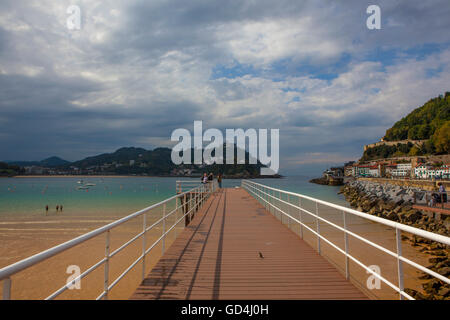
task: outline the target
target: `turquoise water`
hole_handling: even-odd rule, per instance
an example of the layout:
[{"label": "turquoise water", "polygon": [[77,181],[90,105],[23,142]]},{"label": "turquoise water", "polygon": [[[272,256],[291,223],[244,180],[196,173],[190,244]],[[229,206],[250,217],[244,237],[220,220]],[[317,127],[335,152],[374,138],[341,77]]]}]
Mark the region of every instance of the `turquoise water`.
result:
[{"label": "turquoise water", "polygon": [[[184,178],[131,177],[83,178],[69,177],[71,178],[48,177],[50,178],[8,178],[0,179],[0,216],[28,216],[41,215],[45,213],[45,206],[49,205],[49,213],[56,213],[55,205],[63,205],[63,211],[65,215],[72,215],[81,216],[102,214],[119,216],[131,213],[174,195],[176,180],[192,180]],[[323,186],[309,183],[307,177],[287,177],[282,179],[257,179],[253,181],[286,190],[303,194],[346,206],[344,198],[337,194],[339,187]],[[241,179],[224,179],[222,187],[232,187],[240,185]],[[86,183],[96,184],[87,190],[77,190],[79,179]],[[200,181],[200,179],[191,179],[195,181]]]}]

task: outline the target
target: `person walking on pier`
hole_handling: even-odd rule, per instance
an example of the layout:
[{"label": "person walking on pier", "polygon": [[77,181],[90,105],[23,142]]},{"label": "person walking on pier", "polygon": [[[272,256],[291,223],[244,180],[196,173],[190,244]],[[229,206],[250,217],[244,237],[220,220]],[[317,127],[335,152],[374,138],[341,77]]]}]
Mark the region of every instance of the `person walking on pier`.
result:
[{"label": "person walking on pier", "polygon": [[442,200],[443,203],[446,203],[447,201],[447,195],[446,190],[444,184],[440,182],[438,185],[439,185],[439,190],[440,196]]},{"label": "person walking on pier", "polygon": [[217,182],[218,181],[219,188],[222,188],[222,175],[221,172],[218,176]]},{"label": "person walking on pier", "polygon": [[202,178],[202,182],[203,184],[207,183],[208,179],[207,173],[204,173],[204,174]]}]

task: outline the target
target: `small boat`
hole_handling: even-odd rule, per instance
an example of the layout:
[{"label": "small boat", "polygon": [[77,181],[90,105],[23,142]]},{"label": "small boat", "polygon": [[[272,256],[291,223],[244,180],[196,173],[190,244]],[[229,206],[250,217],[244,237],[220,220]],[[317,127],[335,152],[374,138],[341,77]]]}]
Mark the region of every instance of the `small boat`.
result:
[{"label": "small boat", "polygon": [[88,183],[84,184],[84,186],[96,186],[96,184],[91,183]]},{"label": "small boat", "polygon": [[85,190],[90,188],[86,186],[85,186],[80,186],[76,188],[79,190]]},{"label": "small boat", "polygon": [[80,180],[76,182],[79,184],[83,184],[83,180]]}]

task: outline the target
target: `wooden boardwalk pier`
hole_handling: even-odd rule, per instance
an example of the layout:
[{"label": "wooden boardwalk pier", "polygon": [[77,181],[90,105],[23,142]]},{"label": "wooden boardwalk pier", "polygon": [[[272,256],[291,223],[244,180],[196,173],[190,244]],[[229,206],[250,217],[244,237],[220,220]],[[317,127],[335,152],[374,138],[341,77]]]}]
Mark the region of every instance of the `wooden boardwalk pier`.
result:
[{"label": "wooden boardwalk pier", "polygon": [[299,237],[284,226],[246,191],[240,187],[231,189],[220,189],[211,196],[196,214],[194,218],[174,242],[132,295],[130,299],[314,299],[368,299],[365,295],[345,278],[336,268]]}]

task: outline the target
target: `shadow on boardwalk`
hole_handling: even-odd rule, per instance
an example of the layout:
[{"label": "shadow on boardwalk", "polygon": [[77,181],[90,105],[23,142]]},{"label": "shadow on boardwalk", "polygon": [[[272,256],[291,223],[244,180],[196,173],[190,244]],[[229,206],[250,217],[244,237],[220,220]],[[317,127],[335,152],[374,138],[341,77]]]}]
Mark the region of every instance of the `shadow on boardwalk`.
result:
[{"label": "shadow on boardwalk", "polygon": [[221,189],[208,200],[190,224],[179,236],[133,294],[131,299],[312,299],[366,299],[368,298],[342,276],[333,266],[296,235],[284,226],[243,189]]}]

